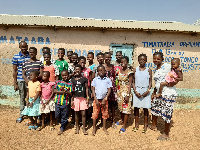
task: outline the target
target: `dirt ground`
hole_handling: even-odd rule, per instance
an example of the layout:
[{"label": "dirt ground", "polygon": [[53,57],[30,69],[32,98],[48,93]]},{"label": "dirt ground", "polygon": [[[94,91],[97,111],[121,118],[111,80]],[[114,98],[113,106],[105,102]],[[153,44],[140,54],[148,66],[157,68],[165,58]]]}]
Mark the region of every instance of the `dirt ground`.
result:
[{"label": "dirt ground", "polygon": [[149,129],[146,134],[142,134],[143,122],[143,116],[140,120],[140,128],[136,133],[132,131],[134,120],[133,114],[130,116],[128,124],[129,126],[124,134],[119,134],[120,125],[117,129],[111,128],[111,124],[109,120],[107,124],[108,127],[109,135],[105,135],[102,128],[98,128],[96,136],[91,136],[92,130],[92,124],[89,124],[88,131],[89,135],[84,136],[82,132],[78,135],[73,134],[75,131],[72,125],[68,125],[66,130],[62,136],[56,135],[59,130],[59,125],[56,125],[54,131],[50,131],[50,127],[46,125],[46,128],[41,131],[34,131],[28,130],[28,128],[25,124],[26,120],[19,124],[15,123],[19,113],[19,109],[14,107],[0,106],[0,116],[1,120],[0,125],[0,150],[9,149],[50,149],[79,149],[83,150],[88,149],[94,150],[101,149],[155,149],[183,149],[181,150],[190,149],[200,149],[200,110],[175,110],[173,118],[173,125],[171,128],[170,136],[170,140],[161,142],[157,140],[157,138],[163,130],[164,124],[161,118],[158,121],[158,131],[152,131]]}]

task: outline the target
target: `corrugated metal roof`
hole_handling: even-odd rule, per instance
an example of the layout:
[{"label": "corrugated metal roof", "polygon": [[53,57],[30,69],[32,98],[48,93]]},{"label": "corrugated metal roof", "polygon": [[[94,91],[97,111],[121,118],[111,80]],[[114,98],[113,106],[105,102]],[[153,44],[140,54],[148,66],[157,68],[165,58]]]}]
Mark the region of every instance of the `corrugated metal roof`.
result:
[{"label": "corrugated metal roof", "polygon": [[85,18],[66,17],[56,16],[42,16],[12,15],[6,15],[2,14],[1,16],[0,14],[0,24],[5,25],[9,25],[30,26],[52,26],[59,27],[86,28],[95,28],[116,29],[125,29],[146,30],[157,30],[168,31],[175,32],[173,31],[182,32],[195,32],[200,33],[200,26],[185,24],[180,22],[168,21],[143,21],[123,20],[99,19]]}]

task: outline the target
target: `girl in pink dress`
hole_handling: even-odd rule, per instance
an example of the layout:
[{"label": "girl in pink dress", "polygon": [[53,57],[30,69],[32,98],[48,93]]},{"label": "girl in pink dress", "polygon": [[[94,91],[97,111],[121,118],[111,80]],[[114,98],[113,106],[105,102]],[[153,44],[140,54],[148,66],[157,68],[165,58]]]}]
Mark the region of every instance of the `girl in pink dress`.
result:
[{"label": "girl in pink dress", "polygon": [[183,81],[183,77],[182,70],[180,67],[180,60],[179,58],[175,58],[171,60],[171,70],[165,77],[166,82],[165,80],[165,82],[161,82],[160,85],[160,87],[158,93],[157,92],[156,97],[160,97],[162,96],[161,94],[164,86],[166,86],[171,82],[179,81]]},{"label": "girl in pink dress", "polygon": [[45,114],[50,114],[50,130],[54,130],[53,123],[53,118],[52,116],[55,111],[55,104],[53,100],[54,93],[53,92],[53,87],[55,84],[55,82],[50,82],[49,80],[50,76],[50,72],[48,71],[44,71],[42,76],[43,82],[41,84],[41,89],[42,95],[40,101],[40,114],[42,114],[42,126],[37,129],[39,131],[43,129],[45,127],[44,122],[45,118]]}]

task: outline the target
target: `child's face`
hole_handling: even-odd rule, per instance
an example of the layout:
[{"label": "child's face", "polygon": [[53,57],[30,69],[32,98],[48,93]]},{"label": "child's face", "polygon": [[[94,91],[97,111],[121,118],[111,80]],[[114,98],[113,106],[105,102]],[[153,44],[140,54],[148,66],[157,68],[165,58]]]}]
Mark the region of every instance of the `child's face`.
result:
[{"label": "child's face", "polygon": [[140,65],[141,66],[145,66],[146,62],[147,62],[146,57],[142,56],[140,57],[139,57],[138,61]]},{"label": "child's face", "polygon": [[38,76],[34,73],[32,71],[30,74],[30,80],[33,81],[37,81]]},{"label": "child's face", "polygon": [[121,66],[124,67],[122,68],[127,67],[128,63],[126,59],[121,59]]},{"label": "child's face", "polygon": [[42,78],[44,81],[48,81],[50,76],[50,73],[48,72],[43,72]]},{"label": "child's face", "polygon": [[61,76],[64,81],[67,81],[69,77],[68,72],[66,71],[62,71],[61,74]]},{"label": "child's face", "polygon": [[59,59],[63,59],[65,54],[63,50],[58,50],[58,57]]},{"label": "child's face", "polygon": [[73,51],[68,51],[67,56],[69,60],[71,60],[72,52]]},{"label": "child's face", "polygon": [[51,55],[47,54],[44,55],[44,59],[46,62],[50,62],[51,60]]},{"label": "child's face", "polygon": [[156,66],[161,65],[163,60],[161,56],[159,55],[154,55],[153,58],[153,62]]},{"label": "child's face", "polygon": [[43,54],[46,53],[50,53],[50,50],[48,49],[44,49],[42,50]]},{"label": "child's face", "polygon": [[92,54],[88,54],[87,57],[88,62],[92,62],[94,58]]},{"label": "child's face", "polygon": [[98,67],[98,74],[100,77],[104,77],[105,75],[105,71],[104,67]]},{"label": "child's face", "polygon": [[22,53],[26,53],[28,49],[28,47],[27,43],[23,42],[22,41],[19,45],[19,49],[20,48]]},{"label": "child's face", "polygon": [[74,74],[75,76],[79,76],[81,73],[81,68],[79,67],[75,67]]},{"label": "child's face", "polygon": [[78,58],[77,55],[72,55],[71,58],[72,63],[76,64],[74,63],[76,63]]},{"label": "child's face", "polygon": [[104,60],[104,59],[103,55],[98,55],[97,58],[97,62],[98,60],[99,64],[103,64]]},{"label": "child's face", "polygon": [[171,68],[177,69],[178,68],[180,64],[179,61],[173,60],[175,61],[171,61]]},{"label": "child's face", "polygon": [[33,49],[29,49],[29,55],[31,59],[36,58],[37,52],[37,51]]},{"label": "child's face", "polygon": [[112,58],[110,54],[105,54],[104,57],[105,63],[110,63],[111,62],[111,58]]},{"label": "child's face", "polygon": [[117,52],[116,55],[116,60],[120,60],[122,58],[122,54],[119,52]]},{"label": "child's face", "polygon": [[79,63],[84,70],[86,62],[84,59],[83,59],[82,58],[79,62]]}]

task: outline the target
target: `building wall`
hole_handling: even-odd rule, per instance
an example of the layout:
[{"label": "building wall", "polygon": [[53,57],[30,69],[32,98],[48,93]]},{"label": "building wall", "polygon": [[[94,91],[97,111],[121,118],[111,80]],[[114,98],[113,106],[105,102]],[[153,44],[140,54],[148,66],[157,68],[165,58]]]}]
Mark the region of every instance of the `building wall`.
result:
[{"label": "building wall", "polygon": [[155,32],[149,33],[143,31],[139,31],[107,30],[89,30],[67,29],[59,29],[55,31],[51,28],[39,28],[9,27],[6,31],[0,26],[0,58],[1,60],[0,65],[1,71],[0,76],[1,74],[0,82],[2,86],[9,86],[13,85],[12,70],[12,57],[20,51],[19,47],[19,41],[23,40],[27,41],[29,47],[33,46],[38,49],[38,60],[41,56],[41,48],[48,45],[52,50],[53,58],[57,59],[57,49],[61,47],[65,48],[67,52],[68,51],[74,51],[81,55],[86,56],[88,51],[92,51],[96,54],[101,51],[104,52],[109,50],[111,44],[127,44],[134,45],[134,52],[133,65],[134,67],[138,66],[137,57],[139,54],[143,53],[147,54],[148,58],[148,65],[152,70],[156,70],[152,60],[152,54],[156,51],[163,51],[165,58],[164,62],[170,63],[172,57],[176,57],[180,58],[181,62],[181,67],[183,70],[184,78],[183,82],[178,83],[177,88],[192,89],[196,89],[197,92],[189,92],[188,94],[200,96],[199,94],[200,84],[198,77],[200,69],[200,43],[199,36],[193,36],[189,34],[180,33],[162,32]]}]

